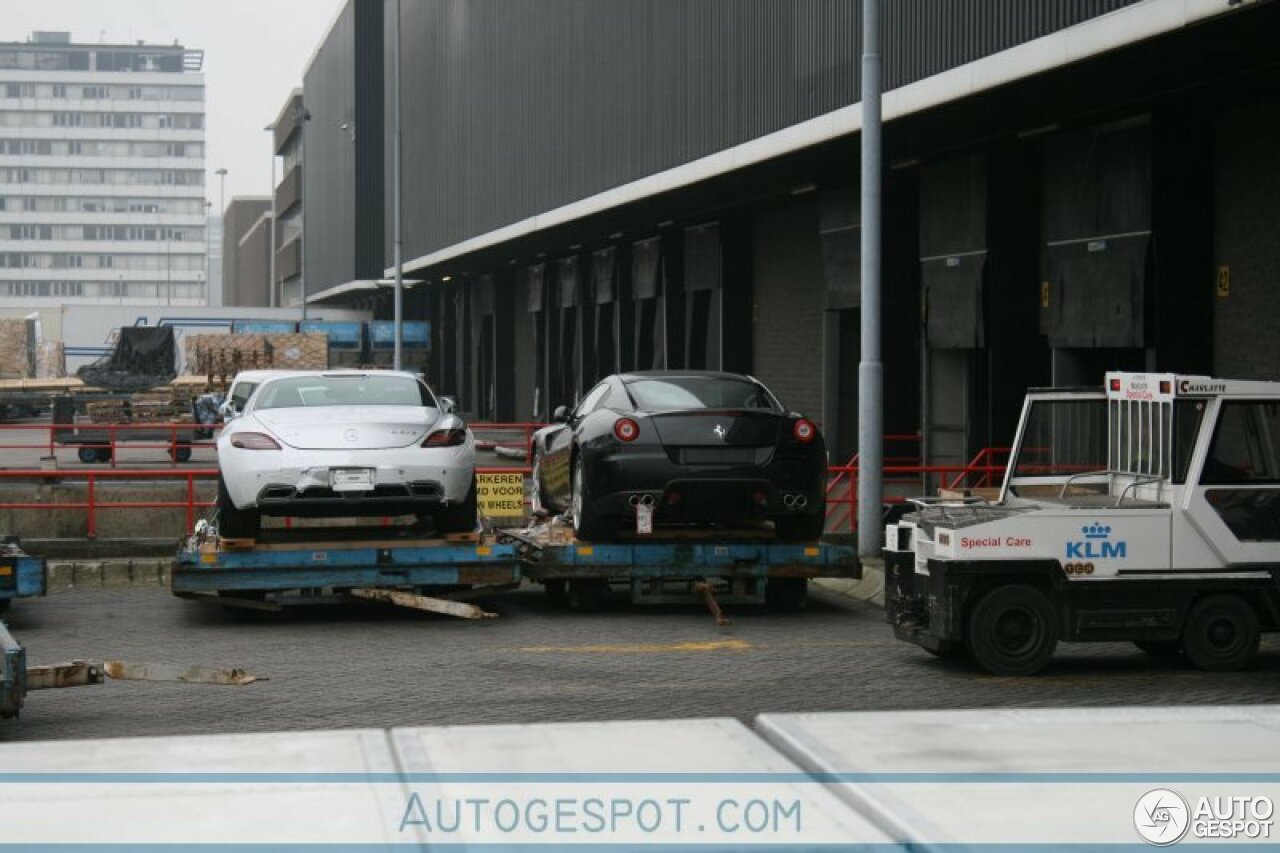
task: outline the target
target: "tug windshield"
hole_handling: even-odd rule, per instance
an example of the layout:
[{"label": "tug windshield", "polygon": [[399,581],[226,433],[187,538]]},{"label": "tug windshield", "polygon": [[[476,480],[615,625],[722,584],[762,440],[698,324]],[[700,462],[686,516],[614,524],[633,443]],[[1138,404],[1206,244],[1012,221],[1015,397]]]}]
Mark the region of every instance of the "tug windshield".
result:
[{"label": "tug windshield", "polygon": [[1013,460],[1012,480],[1061,478],[1093,472],[1105,472],[1108,468],[1108,441],[1107,401],[1101,394],[1094,396],[1060,397],[1030,400],[1020,443]]}]

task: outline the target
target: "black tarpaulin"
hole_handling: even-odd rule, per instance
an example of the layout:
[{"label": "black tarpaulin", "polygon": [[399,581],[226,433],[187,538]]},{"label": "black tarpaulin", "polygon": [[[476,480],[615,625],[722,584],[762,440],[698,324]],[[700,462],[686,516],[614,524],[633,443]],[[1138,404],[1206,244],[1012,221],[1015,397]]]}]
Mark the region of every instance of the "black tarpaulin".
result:
[{"label": "black tarpaulin", "polygon": [[855,189],[842,189],[822,193],[819,228],[827,307],[833,309],[857,308],[860,304],[860,278],[861,238],[859,200]]},{"label": "black tarpaulin", "polygon": [[687,292],[699,292],[719,289],[721,285],[722,261],[719,223],[710,223],[686,229],[684,243],[684,287]]},{"label": "black tarpaulin", "polygon": [[616,249],[611,247],[595,251],[592,256],[592,279],[596,304],[601,305],[612,303],[616,298]]},{"label": "black tarpaulin", "polygon": [[1054,348],[1098,347],[1119,348],[1144,346],[1143,305],[1149,237],[1141,235],[1132,237],[1067,244],[1049,247],[1049,306],[1044,330]]},{"label": "black tarpaulin", "polygon": [[559,289],[558,290],[560,309],[576,307],[579,303],[580,287],[578,256],[570,256],[559,260],[557,268]]},{"label": "black tarpaulin", "polygon": [[922,261],[922,278],[926,296],[927,316],[927,341],[931,348],[981,348],[984,344],[983,311],[983,280],[986,258],[985,252],[969,255],[953,256]]},{"label": "black tarpaulin", "polygon": [[544,286],[545,264],[538,264],[527,267],[527,298],[526,307],[528,313],[541,313],[544,309]]},{"label": "black tarpaulin", "polygon": [[143,390],[168,383],[176,376],[176,353],[173,329],[169,327],[135,327],[121,327],[116,345],[110,353],[92,364],[80,368],[77,375],[88,385],[114,390],[127,391]]},{"label": "black tarpaulin", "polygon": [[661,238],[654,238],[634,243],[632,249],[632,293],[635,300],[655,299],[660,294],[661,263]]}]

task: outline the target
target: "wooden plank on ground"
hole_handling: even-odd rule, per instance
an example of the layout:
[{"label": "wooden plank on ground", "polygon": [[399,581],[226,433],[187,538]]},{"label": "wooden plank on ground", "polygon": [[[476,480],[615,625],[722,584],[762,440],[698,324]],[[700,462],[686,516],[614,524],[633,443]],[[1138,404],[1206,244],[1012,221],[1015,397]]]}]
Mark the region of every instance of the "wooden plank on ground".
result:
[{"label": "wooden plank on ground", "polygon": [[349,591],[351,596],[365,600],[380,601],[414,609],[472,620],[496,619],[497,614],[487,612],[476,606],[471,604],[419,595],[410,592],[398,590],[354,588]]}]

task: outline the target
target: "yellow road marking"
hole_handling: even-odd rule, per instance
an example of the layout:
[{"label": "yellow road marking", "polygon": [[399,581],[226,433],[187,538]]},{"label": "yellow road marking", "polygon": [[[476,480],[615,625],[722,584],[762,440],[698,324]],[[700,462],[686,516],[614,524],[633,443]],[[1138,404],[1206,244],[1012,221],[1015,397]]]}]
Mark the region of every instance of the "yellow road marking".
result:
[{"label": "yellow road marking", "polygon": [[699,642],[695,641],[665,644],[607,644],[572,646],[538,646],[517,648],[517,651],[528,653],[575,653],[622,654],[706,652],[723,651],[745,651],[753,649],[750,644],[740,639]]}]

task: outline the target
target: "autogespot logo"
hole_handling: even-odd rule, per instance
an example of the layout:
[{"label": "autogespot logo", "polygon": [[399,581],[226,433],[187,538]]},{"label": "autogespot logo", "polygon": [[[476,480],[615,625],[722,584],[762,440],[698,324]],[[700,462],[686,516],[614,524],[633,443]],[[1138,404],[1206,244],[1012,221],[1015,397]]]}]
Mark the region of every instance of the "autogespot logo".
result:
[{"label": "autogespot logo", "polygon": [[1185,799],[1176,792],[1166,789],[1155,789],[1143,795],[1138,801],[1134,809],[1134,824],[1141,837],[1148,843],[1159,846],[1171,845],[1181,840],[1187,833],[1190,823],[1190,809]]}]

